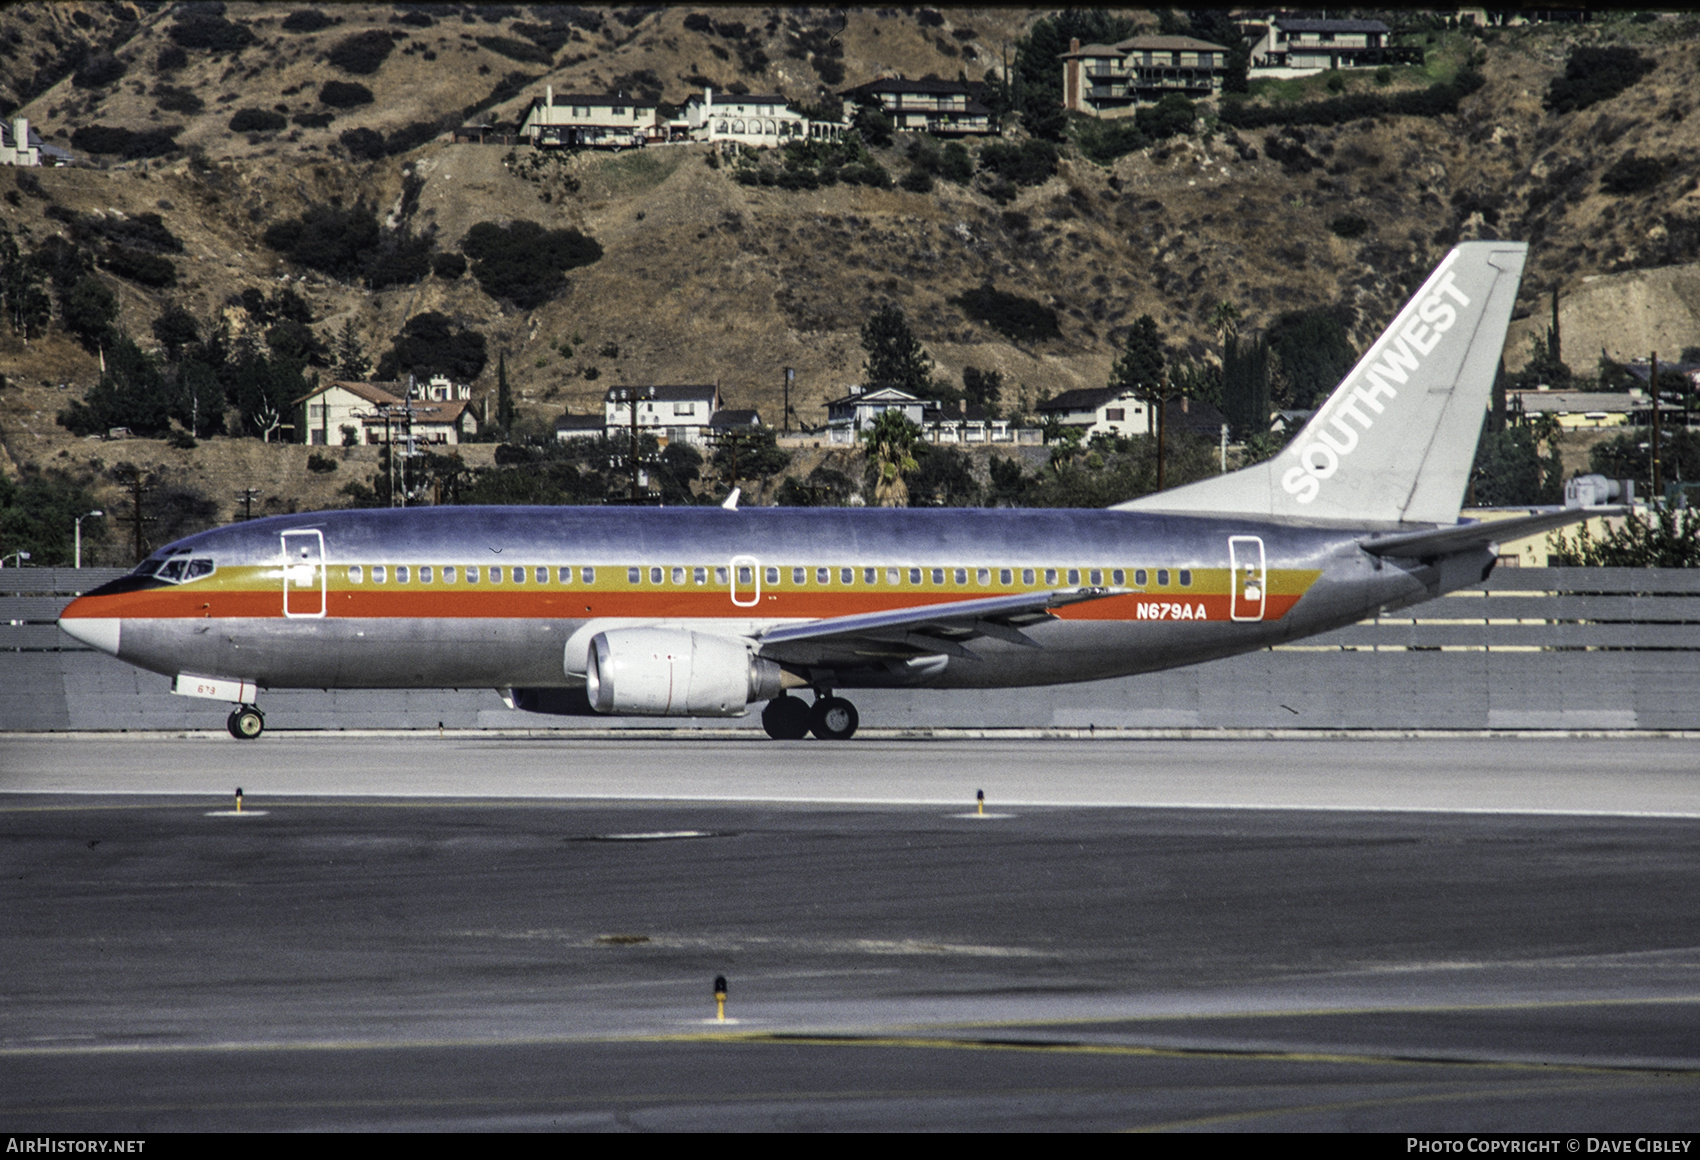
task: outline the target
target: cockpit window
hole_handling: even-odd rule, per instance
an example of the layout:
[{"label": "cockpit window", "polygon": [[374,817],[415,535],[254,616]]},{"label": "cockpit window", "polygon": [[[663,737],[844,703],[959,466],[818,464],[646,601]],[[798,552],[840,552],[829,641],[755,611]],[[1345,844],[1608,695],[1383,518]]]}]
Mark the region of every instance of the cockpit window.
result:
[{"label": "cockpit window", "polygon": [[174,583],[180,582],[183,578],[183,573],[189,561],[183,558],[176,558],[166,562],[156,574],[156,578]]},{"label": "cockpit window", "polygon": [[157,580],[175,584],[196,580],[212,574],[216,569],[214,560],[204,557],[191,558],[186,554],[176,554],[164,560],[157,559],[145,561],[134,570],[133,575],[145,577],[150,576]]},{"label": "cockpit window", "polygon": [[192,581],[212,574],[214,570],[214,562],[208,558],[195,558],[190,560],[184,579],[187,581]]}]

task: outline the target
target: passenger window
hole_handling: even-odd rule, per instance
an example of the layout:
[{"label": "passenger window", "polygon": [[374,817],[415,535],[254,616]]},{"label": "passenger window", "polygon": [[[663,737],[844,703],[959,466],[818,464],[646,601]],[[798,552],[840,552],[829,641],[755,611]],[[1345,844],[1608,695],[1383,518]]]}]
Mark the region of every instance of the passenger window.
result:
[{"label": "passenger window", "polygon": [[348,572],[348,578],[350,583],[355,584],[363,583],[363,567],[359,565],[354,565],[349,567]]},{"label": "passenger window", "polygon": [[864,568],[863,573],[863,579],[865,584],[870,585],[875,585],[878,581],[878,568]]},{"label": "passenger window", "polygon": [[765,582],[770,585],[778,584],[779,580],[780,570],[776,567],[768,567],[765,571]]},{"label": "passenger window", "polygon": [[596,575],[594,567],[587,567],[582,569],[581,573],[582,579],[585,584],[594,584]]},{"label": "passenger window", "polygon": [[945,581],[945,569],[933,569],[931,575],[931,582],[935,585],[943,585]]},{"label": "passenger window", "polygon": [[887,568],[886,573],[886,583],[891,586],[896,586],[900,584],[902,580],[902,571],[897,568]]},{"label": "passenger window", "polygon": [[474,584],[478,582],[480,577],[480,568],[477,566],[465,566],[465,575],[467,584]]},{"label": "passenger window", "polygon": [[[739,566],[738,571],[738,584],[745,585],[753,583],[753,569],[748,566]],[[769,569],[769,582],[776,580],[776,569]]]},{"label": "passenger window", "polygon": [[526,579],[526,569],[522,566],[516,566],[512,568],[512,582],[515,584],[523,584]]},{"label": "passenger window", "polygon": [[205,558],[191,559],[185,576],[185,580],[194,580],[212,574],[214,567],[212,560]]},{"label": "passenger window", "polygon": [[1144,569],[1137,569],[1134,574],[1134,581],[1136,586],[1143,587],[1147,585],[1148,581],[1148,572]]},{"label": "passenger window", "polygon": [[1036,574],[1034,569],[1022,569],[1022,583],[1025,585],[1033,585],[1036,581]]},{"label": "passenger window", "polygon": [[693,580],[696,585],[705,585],[707,582],[707,567],[695,567],[693,574]]},{"label": "passenger window", "polygon": [[396,575],[396,582],[399,584],[405,584],[409,582],[409,575],[410,571],[409,566],[397,566],[395,571]]},{"label": "passenger window", "polygon": [[1168,569],[1159,569],[1157,572],[1157,585],[1160,587],[1169,585],[1170,581],[1170,575]]},{"label": "passenger window", "polygon": [[434,568],[431,566],[420,566],[420,583],[433,583]]},{"label": "passenger window", "polygon": [[981,585],[988,585],[990,582],[990,570],[985,568],[977,569],[976,578],[976,582]]},{"label": "passenger window", "polygon": [[846,567],[840,569],[840,579],[842,584],[849,585],[854,584],[854,569]]},{"label": "passenger window", "polygon": [[628,567],[628,583],[633,584],[637,584],[641,582],[641,569],[636,567]]},{"label": "passenger window", "polygon": [[573,570],[570,566],[566,567],[559,567],[557,570],[557,579],[559,584],[572,584]]},{"label": "passenger window", "polygon": [[1067,583],[1071,585],[1078,585],[1080,582],[1080,573],[1078,569],[1070,569],[1067,573]]},{"label": "passenger window", "polygon": [[1092,569],[1089,574],[1089,583],[1095,586],[1103,583],[1103,574],[1101,570],[1097,569]]},{"label": "passenger window", "polygon": [[826,585],[830,583],[830,568],[816,568],[816,582],[822,585]]},{"label": "passenger window", "polygon": [[922,581],[922,570],[918,568],[911,568],[909,571],[909,583],[913,585],[919,585]]},{"label": "passenger window", "polygon": [[792,570],[792,583],[798,585],[802,585],[806,583],[806,569],[801,567],[794,567]]},{"label": "passenger window", "polygon": [[967,584],[967,569],[963,568],[955,568],[953,574],[953,580],[956,585],[960,586]]},{"label": "passenger window", "polygon": [[652,567],[650,570],[650,582],[654,584],[661,584],[663,576],[663,569],[659,567]]},{"label": "passenger window", "polygon": [[374,584],[381,584],[387,582],[387,567],[382,565],[372,567]]},{"label": "passenger window", "polygon": [[1002,586],[1011,586],[1013,583],[1013,570],[1005,568],[1000,570],[999,575],[999,581]]},{"label": "passenger window", "polygon": [[715,583],[718,585],[724,585],[728,583],[728,568],[724,566],[718,566],[714,569]]},{"label": "passenger window", "polygon": [[685,567],[672,567],[672,584],[681,585],[685,583],[686,572]]},{"label": "passenger window", "polygon": [[457,570],[455,566],[450,565],[442,567],[442,579],[445,584],[453,584],[456,580],[456,574]]},{"label": "passenger window", "polygon": [[1054,586],[1057,582],[1058,572],[1054,569],[1046,569],[1044,572],[1044,583],[1048,586]]},{"label": "passenger window", "polygon": [[1125,571],[1121,569],[1114,569],[1111,574],[1111,581],[1114,586],[1123,586],[1125,583]]},{"label": "passenger window", "polygon": [[489,582],[492,584],[499,584],[502,580],[502,568],[499,566],[491,566],[489,569]]},{"label": "passenger window", "polygon": [[1180,570],[1178,576],[1179,584],[1184,587],[1190,586],[1192,582],[1192,575],[1190,570]]},{"label": "passenger window", "polygon": [[535,583],[544,584],[548,582],[548,567],[536,567],[534,574]]}]

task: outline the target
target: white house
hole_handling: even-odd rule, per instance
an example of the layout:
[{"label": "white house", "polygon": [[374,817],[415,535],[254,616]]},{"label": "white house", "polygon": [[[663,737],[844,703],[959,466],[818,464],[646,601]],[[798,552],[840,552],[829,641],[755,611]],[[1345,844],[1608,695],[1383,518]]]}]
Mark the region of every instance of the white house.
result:
[{"label": "white house", "polygon": [[1137,36],[1111,46],[1099,44],[1081,46],[1078,40],[1071,41],[1070,51],[1061,56],[1064,71],[1063,104],[1070,110],[1100,116],[1129,112],[1141,102],[1152,103],[1169,93],[1178,93],[1192,99],[1207,99],[1221,93],[1228,70],[1229,47],[1179,35]]},{"label": "white house", "polygon": [[900,76],[877,79],[843,91],[840,95],[846,106],[846,116],[851,115],[857,102],[873,100],[890,118],[897,131],[927,132],[937,136],[989,135],[999,131],[992,121],[990,108],[975,98],[973,91],[965,83],[934,80],[907,80]]},{"label": "white house", "polygon": [[887,387],[865,392],[859,385],[851,385],[848,394],[827,404],[829,443],[854,444],[862,432],[870,429],[878,416],[887,411],[899,411],[918,428],[924,427],[928,410],[936,410],[940,406],[936,400],[924,400],[897,388]]},{"label": "white house", "polygon": [[[611,387],[605,395],[603,422],[610,435],[631,429],[634,402],[637,408],[637,425],[641,431],[655,435],[664,445],[678,443],[700,446],[708,442],[713,416],[720,408],[719,387],[711,385],[668,385]],[[558,426],[557,437],[562,437]]]},{"label": "white house", "polygon": [[1382,21],[1361,19],[1301,19],[1278,16],[1268,21],[1250,51],[1253,68],[1281,68],[1316,71],[1371,66],[1394,63],[1422,63],[1421,48],[1388,48],[1390,29]]},{"label": "white house", "polygon": [[7,126],[0,123],[0,165],[23,167],[36,167],[42,164],[41,139],[29,129],[27,118],[17,117]]},{"label": "white house", "polygon": [[689,95],[683,117],[693,141],[734,142],[755,147],[775,147],[799,138],[832,140],[842,136],[850,128],[844,121],[814,121],[791,106],[785,97],[775,94],[717,94],[711,87],[701,93]]},{"label": "white house", "polygon": [[1054,419],[1066,427],[1082,428],[1085,438],[1099,433],[1120,436],[1146,435],[1152,430],[1153,413],[1147,402],[1130,392],[1108,387],[1067,391],[1038,405],[1036,410],[1042,420]]},{"label": "white house", "polygon": [[410,428],[415,444],[455,444],[477,433],[477,419],[470,406],[470,386],[452,383],[440,374],[422,386],[415,386],[410,406],[407,385],[397,382],[332,381],[296,401],[297,415],[296,432],[300,442],[322,446],[373,444],[404,441]]},{"label": "white house", "polygon": [[659,134],[656,103],[642,101],[623,93],[605,94],[555,94],[551,85],[545,87],[545,96],[533,100],[522,121],[520,135],[534,147],[590,147],[615,148],[641,145]]}]

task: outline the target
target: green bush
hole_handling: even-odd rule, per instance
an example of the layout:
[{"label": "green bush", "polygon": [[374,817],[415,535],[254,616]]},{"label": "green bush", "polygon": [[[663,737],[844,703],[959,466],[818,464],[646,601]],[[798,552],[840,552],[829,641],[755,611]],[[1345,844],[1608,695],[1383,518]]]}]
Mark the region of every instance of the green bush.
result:
[{"label": "green bush", "polygon": [[370,75],[378,71],[394,47],[394,40],[387,32],[372,30],[346,37],[330,50],[327,57],[330,64],[344,71],[357,75]]},{"label": "green bush", "polygon": [[492,222],[482,222],[471,228],[459,249],[473,261],[472,271],[484,292],[494,298],[509,301],[524,309],[532,309],[551,299],[565,287],[564,272],[599,261],[603,254],[602,247],[593,239],[571,228],[548,231],[535,222],[517,221],[505,227]]},{"label": "green bush", "polygon": [[315,452],[309,454],[306,465],[308,470],[315,473],[324,474],[332,473],[338,470],[338,461],[327,456]]},{"label": "green bush", "polygon": [[1363,236],[1369,230],[1371,223],[1366,219],[1360,216],[1352,214],[1346,214],[1335,218],[1330,223],[1330,230],[1342,239],[1352,240]]},{"label": "green bush", "polygon": [[177,150],[175,138],[182,130],[180,125],[140,131],[96,124],[75,129],[71,135],[71,143],[74,149],[90,153],[106,155],[118,155],[127,160],[157,157]]},{"label": "green bush", "polygon": [[278,112],[249,107],[239,110],[234,114],[229,123],[230,130],[239,133],[262,132],[274,132],[287,127],[287,118]]},{"label": "green bush", "polygon": [[374,98],[370,89],[361,83],[336,80],[326,81],[319,91],[318,98],[321,103],[338,109],[349,109],[372,103]]},{"label": "green bush", "polygon": [[477,37],[477,45],[517,62],[549,66],[554,62],[550,52],[534,44],[509,37]]},{"label": "green bush", "polygon": [[486,342],[483,334],[463,328],[455,329],[447,316],[436,312],[426,312],[410,319],[379,362],[376,373],[379,380],[402,380],[410,373],[423,380],[441,372],[455,382],[469,383],[476,379],[487,363]]},{"label": "green bush", "polygon": [[162,84],[156,86],[152,92],[158,108],[164,111],[193,115],[199,113],[205,106],[201,98],[186,88]]},{"label": "green bush", "polygon": [[298,34],[309,34],[334,25],[337,21],[314,9],[302,9],[292,13],[281,22],[282,31]]},{"label": "green bush", "polygon": [[1481,73],[1466,68],[1451,82],[1432,85],[1425,89],[1388,94],[1356,93],[1331,99],[1281,106],[1253,106],[1237,100],[1224,100],[1219,115],[1223,123],[1237,129],[1252,129],[1280,125],[1337,125],[1358,119],[1392,115],[1433,117],[1455,113],[1461,100],[1481,87],[1485,80]]},{"label": "green bush", "polygon": [[246,27],[225,20],[222,15],[206,14],[181,15],[168,31],[169,38],[184,49],[207,49],[217,52],[237,52],[254,43],[255,37]]},{"label": "green bush", "polygon": [[1172,136],[1190,134],[1196,121],[1196,111],[1192,102],[1179,93],[1165,94],[1154,106],[1143,107],[1137,110],[1134,120],[1137,128],[1153,141],[1160,141]]},{"label": "green bush", "polygon": [[386,155],[383,134],[369,128],[361,127],[343,131],[339,137],[339,141],[352,156],[360,160],[376,160]]},{"label": "green bush", "polygon": [[381,236],[375,213],[371,207],[363,204],[348,209],[329,205],[312,206],[299,218],[286,219],[268,228],[262,238],[268,247],[286,255],[291,261],[350,282],[360,276],[371,252],[376,250]]},{"label": "green bush", "polygon": [[910,192],[920,194],[930,193],[933,189],[935,184],[932,175],[925,170],[917,167],[912,169],[902,178],[900,183],[903,189]]},{"label": "green bush", "polygon": [[78,66],[71,77],[73,86],[80,89],[104,88],[115,83],[125,75],[126,65],[111,52],[89,54]]},{"label": "green bush", "polygon": [[163,288],[177,285],[177,269],[170,260],[155,254],[115,246],[108,248],[102,262],[103,267],[114,274],[133,282],[155,288]]},{"label": "green bush", "polygon": [[1565,74],[1551,81],[1544,104],[1551,111],[1562,114],[1583,110],[1597,103],[1615,97],[1655,68],[1655,63],[1632,48],[1620,46],[1602,47],[1579,46],[1572,49],[1567,60]]},{"label": "green bush", "polygon": [[992,143],[985,146],[980,153],[979,162],[981,170],[1018,185],[1034,185],[1041,184],[1055,174],[1059,155],[1058,147],[1047,141],[1031,139],[1019,145]]},{"label": "green bush", "polygon": [[1667,172],[1674,167],[1672,158],[1639,157],[1631,151],[1619,158],[1601,177],[1600,186],[1603,191],[1620,195],[1644,192],[1654,188],[1662,182]]}]

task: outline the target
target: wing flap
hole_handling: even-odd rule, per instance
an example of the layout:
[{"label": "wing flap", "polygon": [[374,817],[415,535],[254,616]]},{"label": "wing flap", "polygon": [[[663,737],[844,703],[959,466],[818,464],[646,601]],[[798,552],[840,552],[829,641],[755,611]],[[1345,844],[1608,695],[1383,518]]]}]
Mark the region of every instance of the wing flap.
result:
[{"label": "wing flap", "polygon": [[1471,523],[1417,532],[1371,537],[1359,542],[1364,551],[1379,556],[1415,558],[1448,555],[1520,538],[1545,530],[1566,526],[1595,516],[1624,514],[1627,508],[1601,506],[1542,512],[1507,520]]}]

